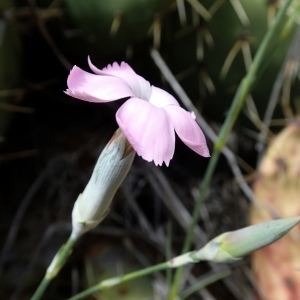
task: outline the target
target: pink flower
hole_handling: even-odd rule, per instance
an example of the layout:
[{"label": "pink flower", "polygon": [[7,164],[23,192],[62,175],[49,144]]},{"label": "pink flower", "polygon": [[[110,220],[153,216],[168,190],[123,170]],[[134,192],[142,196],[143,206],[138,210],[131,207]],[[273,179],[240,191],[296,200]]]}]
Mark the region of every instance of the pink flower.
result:
[{"label": "pink flower", "polygon": [[180,139],[190,148],[197,153],[205,157],[209,157],[209,152],[204,135],[202,131],[196,122],[194,113],[188,112],[181,108],[173,96],[161,89],[154,86],[150,86],[150,83],[140,76],[136,74],[133,70],[127,63],[123,62],[119,65],[114,63],[101,70],[96,68],[88,58],[89,65],[94,74],[86,72],[74,65],[67,80],[68,89],[64,92],[73,97],[86,101],[100,103],[114,101],[122,98],[131,97],[118,110],[116,114],[116,119],[119,126],[133,148],[144,159],[148,161],[153,161],[157,165],[161,165],[164,161],[167,167],[174,154],[175,144],[175,130]]}]

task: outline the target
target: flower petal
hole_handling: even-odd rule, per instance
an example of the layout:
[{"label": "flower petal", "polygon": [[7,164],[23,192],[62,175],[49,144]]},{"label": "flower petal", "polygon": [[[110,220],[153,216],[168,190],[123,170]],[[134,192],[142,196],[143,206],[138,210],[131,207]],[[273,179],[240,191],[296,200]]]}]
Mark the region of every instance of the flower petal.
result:
[{"label": "flower petal", "polygon": [[130,87],[134,93],[135,97],[146,100],[149,100],[151,93],[150,83],[140,76],[136,74],[133,70],[127,63],[123,62],[122,61],[120,65],[115,62],[111,65],[109,65],[101,70],[95,67],[88,56],[88,63],[91,69],[95,74],[102,75],[108,75],[117,77],[123,79]]},{"label": "flower petal", "polygon": [[120,65],[116,62],[115,62],[112,64],[110,64],[106,67],[101,70],[102,69],[99,69],[95,66],[92,63],[89,56],[88,57],[88,62],[89,66],[94,73],[100,75],[110,75],[114,76],[121,77],[127,74],[128,75],[129,74],[136,75],[136,73],[134,71],[127,63],[123,62],[122,61]]},{"label": "flower petal", "polygon": [[138,154],[148,161],[152,161],[153,160],[156,165],[162,165],[163,161],[168,166],[170,161],[174,154],[175,142],[175,133],[171,123],[165,111],[152,105],[148,102],[135,98],[131,98],[122,105],[117,112],[116,116],[117,122],[129,142]]},{"label": "flower petal", "polygon": [[155,106],[158,107],[163,107],[168,105],[172,105],[179,106],[179,104],[175,98],[172,95],[165,91],[161,89],[154,86],[151,86],[151,96],[149,102]]},{"label": "flower petal", "polygon": [[179,104],[175,98],[172,95],[165,91],[155,86],[151,86],[151,96],[149,102],[155,106],[158,107],[163,107],[168,105],[172,105],[179,106]]},{"label": "flower petal", "polygon": [[177,106],[170,105],[163,108],[167,113],[168,117],[169,117],[171,122],[174,127],[176,132],[179,137],[187,146],[200,155],[206,157],[210,156],[205,137],[202,131],[194,119],[194,115]]},{"label": "flower petal", "polygon": [[71,96],[85,101],[94,102],[108,102],[117,100],[122,98],[129,97],[134,95],[130,87],[125,81],[120,78],[111,76],[101,76],[92,74],[84,71],[78,67],[74,66],[71,71],[68,78],[67,82],[68,88],[65,93]]}]

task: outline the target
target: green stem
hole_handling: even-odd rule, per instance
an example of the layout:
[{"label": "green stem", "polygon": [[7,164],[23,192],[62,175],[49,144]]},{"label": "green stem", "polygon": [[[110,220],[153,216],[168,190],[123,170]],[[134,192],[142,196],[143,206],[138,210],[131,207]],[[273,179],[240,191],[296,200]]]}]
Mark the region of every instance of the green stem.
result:
[{"label": "green stem", "polygon": [[[213,153],[200,188],[200,195],[196,202],[193,214],[193,220],[190,226],[185,239],[182,253],[187,252],[191,246],[194,229],[198,222],[201,204],[203,203],[206,191],[218,161],[221,152],[226,143],[228,135],[231,131],[249,93],[256,78],[257,73],[262,63],[268,47],[271,41],[275,36],[282,20],[292,0],[286,0],[278,12],[272,26],[270,28],[267,32],[257,52],[248,72],[245,77],[241,82],[232,102],[231,106],[224,123],[221,129],[217,140],[214,145]],[[179,285],[183,272],[183,268],[178,268],[176,271],[171,291],[169,296],[169,300],[174,300],[178,293]]]},{"label": "green stem", "polygon": [[45,276],[40,284],[36,290],[34,294],[31,299],[32,300],[36,300],[40,299],[46,289],[51,281],[51,279],[50,279]]},{"label": "green stem", "polygon": [[156,272],[170,268],[170,264],[168,260],[167,262],[162,263],[154,266],[130,273],[126,274],[127,275],[112,278],[104,280],[98,284],[89,288],[82,292],[68,299],[71,300],[75,300],[82,299],[94,293],[98,292],[102,290],[107,289],[125,282]]},{"label": "green stem", "polygon": [[[94,286],[93,286],[78,294],[68,299],[71,300],[78,300],[83,299],[88,296],[101,291],[102,290],[107,289],[120,284],[140,277],[145,276],[158,271],[166,269],[170,269],[169,262],[165,262],[145,269],[130,273],[124,276],[107,279]],[[210,276],[186,290],[181,296],[182,300],[186,298],[193,293],[202,288],[208,285],[221,279],[226,277],[232,273],[231,270],[224,270],[224,271]]]},{"label": "green stem", "polygon": [[52,280],[56,277],[60,270],[64,265],[72,252],[73,247],[79,237],[71,234],[66,244],[62,246],[55,256],[52,262],[48,268],[46,273],[42,281],[36,290],[34,294],[31,299],[32,300],[39,300]]}]

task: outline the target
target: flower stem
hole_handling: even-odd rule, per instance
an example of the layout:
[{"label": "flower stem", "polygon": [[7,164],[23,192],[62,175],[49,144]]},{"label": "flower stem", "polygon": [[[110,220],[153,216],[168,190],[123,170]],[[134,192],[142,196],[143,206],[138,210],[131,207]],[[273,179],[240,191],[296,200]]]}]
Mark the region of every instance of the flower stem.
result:
[{"label": "flower stem", "polygon": [[31,299],[32,300],[39,300],[52,280],[56,277],[60,270],[64,265],[72,252],[73,247],[77,240],[79,236],[75,236],[74,234],[71,234],[66,244],[62,246],[55,256],[52,262],[48,268],[44,277],[42,281],[36,290],[34,294]]},{"label": "flower stem", "polygon": [[40,299],[46,289],[51,281],[51,279],[50,279],[45,276],[36,290],[34,294],[31,299],[32,300],[36,300]]},{"label": "flower stem", "polygon": [[152,273],[170,268],[170,264],[169,261],[163,263],[140,270],[121,276],[115,277],[108,279],[102,281],[98,284],[89,288],[82,292],[68,299],[71,300],[78,300],[105,289],[107,289],[122,283],[147,275]]},{"label": "flower stem", "polygon": [[[198,222],[201,204],[203,203],[206,191],[217,164],[221,152],[226,143],[228,135],[229,135],[242,108],[244,103],[252,88],[258,71],[267,52],[268,46],[277,33],[281,22],[292,0],[286,0],[279,10],[273,23],[267,32],[256,54],[252,64],[250,67],[248,72],[241,82],[235,95],[229,111],[220,132],[217,140],[214,145],[212,156],[200,187],[200,195],[196,202],[193,213],[193,220],[187,233],[182,251],[183,254],[188,251],[191,246],[194,229]],[[171,291],[169,296],[169,300],[174,300],[178,292],[179,286],[183,271],[182,267],[176,270]]]},{"label": "flower stem", "polygon": [[[106,279],[97,284],[70,298],[67,300],[78,300],[83,299],[88,296],[101,291],[131,280],[144,276],[148,275],[155,272],[171,268],[169,261],[141,270],[133,272],[123,276],[114,277],[109,279]],[[185,291],[183,293],[179,299],[186,299],[189,295],[208,285],[228,276],[233,272],[228,269],[217,273],[215,273],[196,284]]]}]

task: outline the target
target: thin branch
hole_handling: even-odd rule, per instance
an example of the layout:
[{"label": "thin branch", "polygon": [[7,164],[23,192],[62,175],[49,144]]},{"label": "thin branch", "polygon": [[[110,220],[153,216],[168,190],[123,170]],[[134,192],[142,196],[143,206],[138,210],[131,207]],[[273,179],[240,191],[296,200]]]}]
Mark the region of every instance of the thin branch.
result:
[{"label": "thin branch", "polygon": [[[197,121],[204,132],[213,143],[217,140],[217,136],[215,133],[201,115],[190,99],[187,95],[174,76],[162,58],[160,54],[157,50],[153,49],[151,53],[152,58],[159,69],[167,81],[173,89],[181,101],[188,110],[194,112],[197,118]],[[243,175],[238,165],[235,154],[227,147],[222,148],[222,152],[226,158],[231,169],[236,178],[239,185],[241,189],[250,201],[254,201],[253,191],[243,178]]]}]

